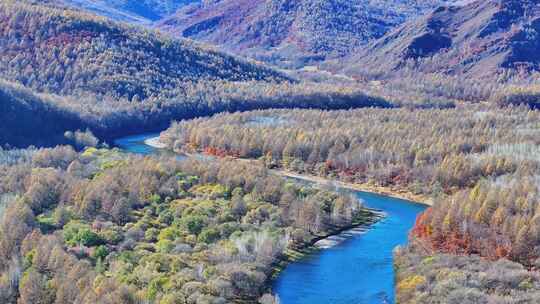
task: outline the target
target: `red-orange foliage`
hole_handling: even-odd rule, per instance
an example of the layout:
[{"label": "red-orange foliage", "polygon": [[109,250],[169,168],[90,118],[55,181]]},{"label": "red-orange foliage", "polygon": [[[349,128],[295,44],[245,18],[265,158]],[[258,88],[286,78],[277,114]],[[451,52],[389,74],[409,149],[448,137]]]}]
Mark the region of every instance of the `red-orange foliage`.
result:
[{"label": "red-orange foliage", "polygon": [[430,224],[427,223],[427,219],[431,216],[432,211],[431,207],[417,217],[415,224],[411,232],[412,237],[424,238],[426,239],[430,237],[432,233],[432,229]]},{"label": "red-orange foliage", "polygon": [[457,231],[452,231],[447,235],[431,243],[437,243],[437,249],[441,251],[453,254],[470,254],[474,253],[471,237],[468,235],[464,235]]},{"label": "red-orange foliage", "polygon": [[64,46],[70,44],[78,44],[84,41],[90,41],[96,34],[88,31],[80,31],[75,34],[69,33],[61,33],[56,36],[50,38],[46,40],[46,45],[51,46]]},{"label": "red-orange foliage", "polygon": [[446,200],[442,200],[419,216],[411,233],[411,237],[419,241],[424,246],[435,251],[454,254],[477,254],[487,259],[494,260],[506,258],[531,267],[540,256],[536,249],[540,241],[538,234],[540,230],[539,211],[537,207],[539,191],[536,178],[521,177],[504,186],[497,183],[481,183],[473,189],[461,192]]},{"label": "red-orange foliage", "polygon": [[203,153],[209,155],[219,157],[240,157],[240,153],[237,151],[230,151],[226,149],[223,149],[211,147],[206,147],[203,151]]}]

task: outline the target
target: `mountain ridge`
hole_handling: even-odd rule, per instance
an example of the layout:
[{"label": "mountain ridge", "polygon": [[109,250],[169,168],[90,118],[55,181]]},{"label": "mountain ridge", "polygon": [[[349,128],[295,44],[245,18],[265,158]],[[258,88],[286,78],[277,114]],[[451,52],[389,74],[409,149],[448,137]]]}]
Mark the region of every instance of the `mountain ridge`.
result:
[{"label": "mountain ridge", "polygon": [[113,19],[118,21],[122,21],[130,23],[150,25],[153,22],[164,17],[172,14],[178,9],[185,5],[199,0],[107,0],[57,0],[68,6],[93,12]]},{"label": "mountain ridge", "polygon": [[[150,29],[145,29],[112,21],[106,18],[49,4],[5,0],[0,6],[0,79],[31,92],[20,96],[30,96],[32,106],[26,106],[23,100],[8,97],[2,100],[25,115],[35,110],[37,116],[40,109],[56,109],[54,115],[67,117],[54,120],[72,132],[74,124],[82,130],[88,128],[104,141],[142,131],[156,131],[167,127],[171,121],[209,115],[220,112],[250,110],[274,107],[281,108],[288,107],[338,109],[371,106],[392,106],[389,101],[363,93],[362,89],[301,82],[281,72],[261,64],[219,51],[190,40],[172,38]],[[54,136],[60,138],[63,133],[53,129]]]},{"label": "mountain ridge", "polygon": [[416,1],[378,1],[356,0],[352,1],[338,0],[305,0],[301,1],[279,0],[257,0],[253,1],[220,0],[204,2],[183,7],[174,15],[158,22],[157,27],[176,36],[186,37],[218,45],[230,51],[268,61],[285,61],[297,59],[308,61],[319,61],[329,57],[339,57],[349,53],[372,39],[380,37],[390,29],[400,24],[409,18],[419,14],[445,1],[433,0],[420,3]]},{"label": "mountain ridge", "polygon": [[468,2],[463,5],[442,6],[425,16],[409,22],[370,44],[346,63],[354,65],[347,69],[350,73],[355,73],[354,69],[368,71],[372,69],[378,71],[394,71],[408,68],[419,72],[438,73],[471,77],[488,78],[508,72],[522,73],[540,70],[540,46],[538,32],[540,28],[540,1],[532,0],[520,1],[514,0],[475,1]]}]

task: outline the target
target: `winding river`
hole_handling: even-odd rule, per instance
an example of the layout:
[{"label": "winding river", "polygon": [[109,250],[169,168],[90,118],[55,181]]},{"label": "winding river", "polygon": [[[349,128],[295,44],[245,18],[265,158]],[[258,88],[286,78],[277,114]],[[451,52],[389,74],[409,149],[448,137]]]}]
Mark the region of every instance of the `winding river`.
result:
[{"label": "winding river", "polygon": [[[413,225],[417,215],[425,209],[423,205],[404,200],[358,191],[354,193],[368,207],[384,211],[387,216],[364,233],[353,231],[347,232],[342,235],[344,240],[336,245],[318,252],[297,262],[291,263],[286,268],[273,283],[273,292],[280,296],[281,304],[363,304],[394,303],[394,285],[393,250],[396,246],[406,244],[408,232]],[[115,146],[129,152],[141,154],[155,154],[158,150],[143,143],[147,139],[159,134],[144,134],[119,139],[115,141]]]}]

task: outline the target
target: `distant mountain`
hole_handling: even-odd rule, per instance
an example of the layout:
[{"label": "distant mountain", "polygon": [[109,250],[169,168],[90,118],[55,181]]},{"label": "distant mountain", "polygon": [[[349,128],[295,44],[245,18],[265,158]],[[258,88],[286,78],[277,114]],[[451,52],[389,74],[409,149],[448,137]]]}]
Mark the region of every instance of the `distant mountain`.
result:
[{"label": "distant mountain", "polygon": [[352,59],[345,64],[349,73],[355,74],[369,74],[406,69],[428,73],[432,72],[480,78],[498,76],[505,74],[520,73],[540,70],[540,0],[481,0],[467,3],[461,6],[443,6],[424,17],[409,22],[360,50]]},{"label": "distant mountain", "polygon": [[181,7],[188,4],[200,1],[198,0],[57,0],[70,6],[90,11],[100,15],[108,17],[118,21],[123,21],[133,23],[148,23],[155,21],[172,14]]},{"label": "distant mountain", "polygon": [[306,60],[321,60],[328,57],[338,57],[346,54],[369,41],[382,36],[389,30],[408,20],[446,1],[438,0],[421,1],[411,0],[387,0],[383,1],[365,0],[213,0],[186,6],[180,9],[176,14],[157,23],[158,27],[177,36],[186,37],[219,45],[227,50],[252,56],[268,61],[297,59]]}]

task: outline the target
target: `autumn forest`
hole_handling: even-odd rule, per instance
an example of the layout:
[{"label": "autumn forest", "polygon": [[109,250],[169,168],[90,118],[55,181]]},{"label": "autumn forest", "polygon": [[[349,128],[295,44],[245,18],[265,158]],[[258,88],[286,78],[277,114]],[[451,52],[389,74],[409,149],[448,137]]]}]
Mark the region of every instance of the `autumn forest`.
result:
[{"label": "autumn forest", "polygon": [[[519,304],[540,302],[540,4],[537,0],[473,0],[469,1],[349,0],[215,0],[112,0],[0,0],[0,303],[18,304],[119,303],[131,304],[310,304],[337,303],[460,304]],[[390,249],[373,248],[382,239]]]}]

